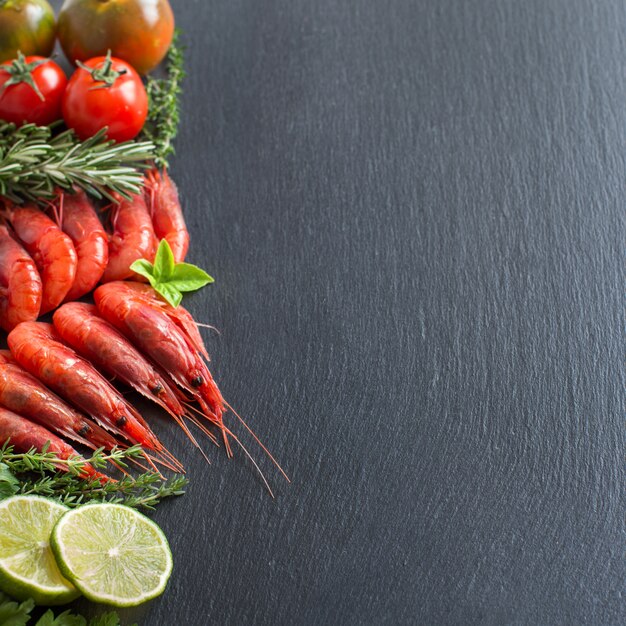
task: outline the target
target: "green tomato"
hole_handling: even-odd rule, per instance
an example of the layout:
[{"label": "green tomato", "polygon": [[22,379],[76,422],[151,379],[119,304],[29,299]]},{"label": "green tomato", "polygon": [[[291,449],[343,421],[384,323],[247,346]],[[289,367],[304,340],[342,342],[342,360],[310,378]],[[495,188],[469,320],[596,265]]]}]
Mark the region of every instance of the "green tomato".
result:
[{"label": "green tomato", "polygon": [[18,50],[27,56],[32,55],[47,57],[51,54],[54,44],[56,33],[56,27],[53,9],[46,0],[0,0],[0,62],[2,62],[16,58]]}]

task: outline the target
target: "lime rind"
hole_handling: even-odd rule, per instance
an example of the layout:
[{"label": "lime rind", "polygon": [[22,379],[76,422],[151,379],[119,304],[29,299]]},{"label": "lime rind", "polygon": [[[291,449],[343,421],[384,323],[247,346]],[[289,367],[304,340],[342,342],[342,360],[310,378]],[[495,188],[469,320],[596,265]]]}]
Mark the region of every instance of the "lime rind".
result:
[{"label": "lime rind", "polygon": [[52,533],[51,545],[61,572],[90,600],[118,607],[136,606],[161,594],[164,590],[171,573],[173,564],[168,542],[163,532],[154,522],[134,509],[119,504],[102,503],[82,506],[67,513],[59,520]]},{"label": "lime rind", "polygon": [[54,605],[67,603],[80,595],[77,589],[63,577],[57,565],[49,544],[51,531],[55,524],[69,509],[62,504],[39,496],[21,495],[8,498],[0,502],[0,588],[19,600],[23,600],[32,597],[36,604]]}]

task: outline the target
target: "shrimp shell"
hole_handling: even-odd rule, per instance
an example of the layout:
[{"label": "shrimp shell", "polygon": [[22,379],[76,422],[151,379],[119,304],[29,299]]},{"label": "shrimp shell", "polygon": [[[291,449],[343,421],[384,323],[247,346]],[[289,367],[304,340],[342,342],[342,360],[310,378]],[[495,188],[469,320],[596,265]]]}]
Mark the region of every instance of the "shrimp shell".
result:
[{"label": "shrimp shell", "polygon": [[129,267],[136,260],[144,258],[150,261],[154,259],[156,248],[156,240],[151,218],[146,203],[142,194],[132,195],[132,200],[123,199],[114,207],[112,220],[113,232],[109,237],[109,258],[107,266],[101,279],[103,283],[130,278],[136,275]]},{"label": "shrimp shell", "polygon": [[0,326],[8,332],[21,322],[36,320],[39,315],[42,297],[42,283],[35,263],[27,252],[10,234],[6,226],[0,225]]},{"label": "shrimp shell", "polygon": [[9,219],[18,237],[35,262],[42,280],[42,300],[39,314],[43,314],[57,307],[63,300],[73,285],[77,266],[77,254],[71,239],[47,216],[39,209],[31,205],[24,205],[11,207],[8,212]]},{"label": "shrimp shell", "polygon": [[146,175],[146,186],[147,200],[151,215],[155,234],[159,240],[165,239],[170,245],[176,263],[183,262],[188,251],[190,238],[185,222],[176,186],[169,176],[166,169],[161,174],[156,168]]},{"label": "shrimp shell", "polygon": [[69,236],[73,243],[77,254],[77,266],[76,273],[72,286],[63,301],[67,302],[74,301],[91,291],[100,280],[107,266],[109,256],[107,235],[90,201],[84,191],[79,190],[72,194],[66,193],[61,195],[59,214],[60,214],[62,230]]},{"label": "shrimp shell", "polygon": [[[80,457],[79,453],[71,446],[42,426],[31,421],[7,409],[0,407],[0,445],[8,442],[19,452],[27,452],[33,448],[40,453],[48,443],[47,451],[55,453],[61,459],[65,460],[71,457]],[[107,476],[95,470],[90,464],[85,463],[81,476],[85,478],[97,478],[104,481],[111,480]],[[59,465],[59,469],[65,469],[65,465]]]},{"label": "shrimp shell", "polygon": [[78,302],[66,303],[54,312],[53,325],[61,339],[99,369],[121,380],[146,397],[158,403],[174,417],[183,417],[185,410],[167,381],[155,367],[113,326],[98,315],[97,309],[94,305]]},{"label": "shrimp shell", "polygon": [[206,402],[217,419],[221,419],[224,409],[224,402],[219,390],[199,353],[187,335],[170,317],[161,307],[146,303],[143,286],[130,282],[114,282],[99,286],[94,293],[96,305],[101,315],[120,330],[146,354],[162,367],[180,386]]},{"label": "shrimp shell", "polygon": [[110,449],[119,444],[112,436],[89,419],[71,407],[13,360],[9,351],[0,350],[0,405],[42,425],[43,426],[93,449],[100,447]]},{"label": "shrimp shell", "polygon": [[[125,438],[134,444],[138,443],[147,448],[170,458],[169,454],[140,415],[94,367],[70,348],[59,341],[51,324],[37,322],[25,322],[15,327],[8,337],[9,348],[13,357],[21,366],[62,397],[90,416],[106,429]],[[179,467],[180,463],[174,460]]]},{"label": "shrimp shell", "polygon": [[94,293],[94,298],[100,314],[123,333],[141,350],[159,365],[175,382],[192,395],[199,403],[204,413],[205,417],[221,429],[227,452],[231,454],[227,430],[223,421],[225,402],[202,357],[184,331],[159,307],[148,304],[135,288],[136,283],[122,282],[114,282],[99,286]]}]

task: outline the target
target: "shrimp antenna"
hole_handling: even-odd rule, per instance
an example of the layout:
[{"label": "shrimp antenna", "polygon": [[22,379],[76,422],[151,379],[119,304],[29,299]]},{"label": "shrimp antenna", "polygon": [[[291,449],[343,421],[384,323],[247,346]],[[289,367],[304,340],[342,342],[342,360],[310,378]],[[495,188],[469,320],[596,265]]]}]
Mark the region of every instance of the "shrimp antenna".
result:
[{"label": "shrimp antenna", "polygon": [[[219,443],[217,439],[214,434],[195,417],[195,416],[188,414],[187,417],[193,423],[217,446],[219,447]],[[216,423],[204,413],[195,407],[191,404],[187,402],[183,402],[184,406],[190,410],[193,411],[202,417],[213,423]]]},{"label": "shrimp antenna", "polygon": [[263,473],[254,459],[240,440],[228,428],[224,426],[223,430],[230,435],[241,448],[245,454],[252,463],[256,469],[269,493],[272,498],[275,499],[274,494],[268,482]]},{"label": "shrimp antenna", "polygon": [[201,454],[209,465],[212,465],[209,459],[200,445],[187,426],[184,422],[182,418],[176,416],[174,418],[177,424],[181,427],[185,434],[195,447],[199,450]]},{"label": "shrimp antenna", "polygon": [[[282,474],[289,484],[291,480],[271,453],[261,441],[251,428],[247,424],[244,419],[240,416],[228,402],[224,401],[225,406],[227,406],[239,420],[242,424],[252,436],[257,443],[270,459],[277,468]],[[232,435],[232,431],[230,434]]]},{"label": "shrimp antenna", "polygon": [[[185,474],[184,465],[166,448],[161,445],[161,449],[158,452],[160,458],[155,460],[173,471],[177,471]],[[163,458],[167,459],[167,463]]]},{"label": "shrimp antenna", "polygon": [[221,335],[221,331],[216,327],[211,325],[195,321],[196,325],[203,328],[209,329],[213,331],[218,335]]}]

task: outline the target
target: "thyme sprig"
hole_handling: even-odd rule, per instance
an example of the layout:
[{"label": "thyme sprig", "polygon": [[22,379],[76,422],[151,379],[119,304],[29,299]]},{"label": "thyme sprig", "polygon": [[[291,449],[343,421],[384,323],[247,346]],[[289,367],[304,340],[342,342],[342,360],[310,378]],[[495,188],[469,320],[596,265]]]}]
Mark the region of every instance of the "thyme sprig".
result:
[{"label": "thyme sprig", "polygon": [[12,124],[0,123],[0,194],[17,203],[27,200],[38,202],[54,199],[56,188],[70,189],[76,185],[97,198],[103,197],[113,200],[116,193],[128,198],[130,194],[139,193],[143,184],[143,176],[140,170],[146,167],[146,161],[154,158],[154,146],[150,141],[140,142],[131,141],[116,144],[105,139],[106,128],[82,143],[70,129],[53,136],[54,127],[40,127],[30,124],[17,128]]},{"label": "thyme sprig", "polygon": [[178,131],[180,116],[180,96],[182,92],[181,84],[185,76],[184,65],[184,51],[179,42],[180,36],[180,31],[176,29],[167,57],[167,76],[163,78],[148,77],[146,85],[149,101],[149,111],[147,121],[143,131],[143,136],[155,144],[155,156],[154,161],[157,166],[165,168],[168,164],[168,157],[175,152],[173,143]]},{"label": "thyme sprig", "polygon": [[[143,473],[135,477],[128,475],[115,482],[102,482],[96,478],[88,479],[78,477],[87,463],[98,469],[103,469],[110,461],[123,468],[128,468],[128,461],[140,458],[144,453],[139,445],[125,449],[115,448],[108,452],[101,448],[94,451],[90,457],[71,457],[63,460],[45,447],[39,452],[34,449],[24,453],[16,453],[13,447],[6,443],[0,449],[0,499],[16,494],[37,495],[53,498],[70,507],[75,507],[88,502],[111,502],[124,504],[133,508],[154,509],[164,498],[183,495],[187,479],[180,475],[165,481],[160,474],[151,471]],[[63,467],[66,471],[59,470],[59,466]]]}]

